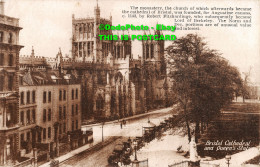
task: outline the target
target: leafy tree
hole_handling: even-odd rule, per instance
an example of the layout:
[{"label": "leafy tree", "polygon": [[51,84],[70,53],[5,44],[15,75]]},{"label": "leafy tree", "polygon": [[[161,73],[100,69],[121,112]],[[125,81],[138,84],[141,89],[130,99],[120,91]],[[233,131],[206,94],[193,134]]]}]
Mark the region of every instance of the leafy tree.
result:
[{"label": "leafy tree", "polygon": [[[191,140],[191,136],[194,131],[197,142],[200,133],[203,129],[204,123],[208,124],[209,121],[217,115],[222,107],[232,101],[234,95],[241,85],[241,79],[240,74],[236,68],[229,65],[229,62],[225,59],[215,50],[209,49],[203,39],[197,35],[189,34],[187,36],[179,38],[171,45],[167,49],[169,56],[168,62],[170,69],[169,77],[172,79],[172,86],[183,112],[185,124],[186,124],[189,141]],[[191,128],[190,123],[195,123],[195,129]]]}]

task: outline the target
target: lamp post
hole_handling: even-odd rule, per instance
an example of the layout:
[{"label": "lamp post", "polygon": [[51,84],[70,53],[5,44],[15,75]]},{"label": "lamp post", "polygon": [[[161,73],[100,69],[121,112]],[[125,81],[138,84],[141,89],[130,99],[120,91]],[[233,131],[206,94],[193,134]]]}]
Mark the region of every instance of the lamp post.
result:
[{"label": "lamp post", "polygon": [[104,140],[103,133],[103,129],[105,122],[102,122],[102,143]]},{"label": "lamp post", "polygon": [[137,141],[135,139],[133,143],[135,150],[135,161],[137,161],[137,152],[136,154],[137,146]]},{"label": "lamp post", "polygon": [[137,152],[136,154],[137,146],[138,145],[136,139],[133,141],[133,145],[135,149],[135,160],[131,163],[133,164],[132,167],[139,167],[139,161],[137,159]]},{"label": "lamp post", "polygon": [[231,158],[231,155],[226,155],[225,159],[226,159],[227,162],[226,162],[228,166],[229,167]]}]

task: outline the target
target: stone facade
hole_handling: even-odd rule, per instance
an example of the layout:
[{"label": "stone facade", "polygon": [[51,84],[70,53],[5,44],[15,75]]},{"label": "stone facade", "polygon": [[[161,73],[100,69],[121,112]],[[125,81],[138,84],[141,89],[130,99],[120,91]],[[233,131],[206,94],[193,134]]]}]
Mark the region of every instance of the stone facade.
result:
[{"label": "stone facade", "polygon": [[[164,41],[142,41],[142,55],[135,59],[132,53],[132,46],[131,39],[124,41],[119,40],[115,41],[104,41],[99,40],[99,34],[113,35],[111,31],[101,31],[98,27],[99,24],[108,24],[112,25],[112,17],[109,19],[104,19],[100,17],[100,9],[98,5],[95,8],[93,18],[83,18],[78,19],[72,16],[72,57],[63,56],[60,50],[55,58],[42,57],[36,56],[33,49],[30,56],[20,56],[20,69],[27,69],[33,67],[38,70],[47,71],[60,72],[64,74],[77,76],[80,80],[81,88],[81,107],[82,121],[86,123],[89,120],[97,120],[101,121],[118,119],[137,114],[143,113],[156,108],[167,106],[167,93],[168,87],[166,73],[166,67],[164,55]],[[160,35],[160,30],[154,33]]]},{"label": "stone facade", "polygon": [[[93,118],[105,120],[110,118],[111,119],[122,118],[136,114],[142,113],[160,106],[160,104],[165,104],[166,96],[165,87],[167,91],[166,72],[166,67],[164,57],[164,41],[142,41],[142,58],[134,59],[132,53],[132,48],[131,39],[124,41],[119,40],[115,41],[111,41],[99,40],[99,35],[113,35],[111,31],[101,30],[97,27],[101,24],[108,24],[112,25],[112,18],[110,15],[110,19],[104,19],[100,17],[100,9],[98,5],[94,8],[94,17],[92,18],[76,19],[74,15],[72,17],[72,62],[61,62],[61,68],[67,73],[77,73],[82,76],[82,113],[83,119],[88,119]],[[161,34],[160,30],[154,33]]]},{"label": "stone facade", "polygon": [[[74,76],[70,75],[65,75],[57,71],[50,71],[46,70],[44,71],[33,68],[27,68],[23,70],[20,70],[19,79],[19,87],[20,101],[19,110],[20,116],[19,120],[20,124],[19,137],[19,150],[26,150],[25,153],[29,154],[33,148],[36,148],[38,144],[48,144],[63,140],[68,138],[68,135],[80,130],[81,126],[81,89],[80,80]],[[53,145],[52,150],[56,150],[56,145]]]},{"label": "stone facade", "polygon": [[19,25],[19,19],[11,17],[4,15],[4,3],[2,0],[0,3],[0,166],[5,165],[9,165],[13,163],[17,155],[18,141],[18,137],[17,133],[19,129],[18,120],[19,116],[18,107],[18,94],[19,90],[18,83],[19,57],[19,52],[22,47],[19,43],[19,33],[22,28]]}]

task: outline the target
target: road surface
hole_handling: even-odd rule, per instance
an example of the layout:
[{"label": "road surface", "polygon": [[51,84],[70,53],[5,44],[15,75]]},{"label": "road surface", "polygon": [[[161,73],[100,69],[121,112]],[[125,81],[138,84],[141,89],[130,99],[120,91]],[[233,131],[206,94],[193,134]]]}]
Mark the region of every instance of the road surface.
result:
[{"label": "road surface", "polygon": [[[61,163],[61,167],[71,166],[90,167],[104,167],[108,164],[107,159],[112,152],[114,148],[117,143],[121,143],[129,138],[134,138],[137,136],[142,136],[142,127],[148,122],[148,118],[154,124],[158,125],[167,118],[172,115],[172,109],[168,108],[167,109],[163,109],[155,111],[151,113],[146,113],[148,114],[141,117],[135,118],[127,121],[125,126],[123,126],[121,130],[120,122],[109,124],[105,124],[103,127],[103,138],[106,143],[105,146],[95,148],[90,151],[85,151],[74,157],[73,157],[66,161]],[[102,141],[102,125],[97,125],[92,127],[93,131],[94,145],[96,145]]]}]

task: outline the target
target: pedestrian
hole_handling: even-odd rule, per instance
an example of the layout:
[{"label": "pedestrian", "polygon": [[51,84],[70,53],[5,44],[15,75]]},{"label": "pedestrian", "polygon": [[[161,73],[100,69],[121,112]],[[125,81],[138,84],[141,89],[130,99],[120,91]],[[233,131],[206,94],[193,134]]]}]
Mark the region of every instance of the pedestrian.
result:
[{"label": "pedestrian", "polygon": [[120,124],[122,130],[122,121]]}]

